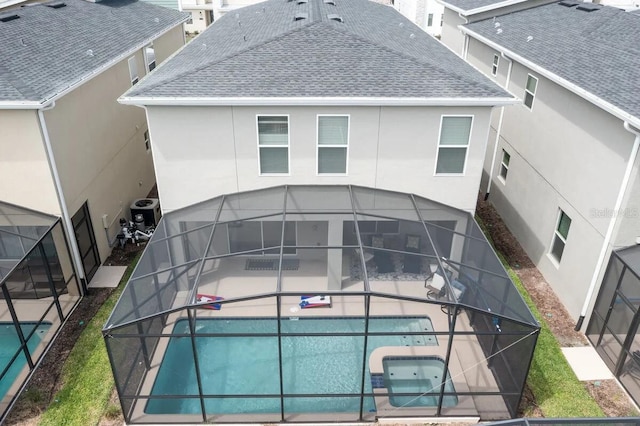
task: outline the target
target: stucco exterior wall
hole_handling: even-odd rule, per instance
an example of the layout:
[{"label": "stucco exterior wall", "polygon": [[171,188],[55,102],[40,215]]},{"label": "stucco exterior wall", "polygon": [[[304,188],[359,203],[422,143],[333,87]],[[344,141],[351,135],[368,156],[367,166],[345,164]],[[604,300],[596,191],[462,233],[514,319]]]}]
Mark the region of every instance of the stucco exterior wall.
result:
[{"label": "stucco exterior wall", "polygon": [[[491,109],[487,107],[465,108],[387,107],[152,107],[148,110],[159,191],[164,211],[169,211],[223,194],[285,184],[352,184],[415,193],[471,212],[475,210],[476,199],[484,158]],[[348,174],[337,176],[316,175],[316,126],[318,114],[349,114],[350,120]],[[256,118],[257,114],[278,114],[289,115],[290,146],[290,171],[288,175],[260,176],[259,172]],[[463,176],[434,176],[441,116],[448,115],[473,115],[474,119],[465,172]]]},{"label": "stucco exterior wall", "polygon": [[37,112],[32,110],[0,110],[0,175],[0,199],[4,201],[54,215],[60,215],[60,211],[39,125]]},{"label": "stucco exterior wall", "polygon": [[460,56],[463,54],[464,40],[465,36],[457,27],[467,22],[464,19],[458,15],[458,13],[448,8],[444,8],[441,38],[441,42],[452,50],[452,51]]},{"label": "stucco exterior wall", "polygon": [[[152,157],[145,147],[144,133],[147,129],[144,109],[119,104],[116,99],[131,86],[128,63],[126,58],[57,101],[54,108],[44,113],[69,213],[73,215],[87,200],[101,260],[105,259],[111,250],[102,222],[102,215],[107,214],[111,225],[108,230],[109,238],[112,242],[119,231],[118,217],[129,217],[129,206],[134,199],[146,196],[155,183]],[[180,26],[154,41],[157,65],[182,45],[181,30]],[[139,76],[143,77],[146,71],[143,53],[140,49],[135,54]]]},{"label": "stucco exterior wall", "polygon": [[[505,108],[496,161],[491,174],[493,178],[490,199],[506,223],[573,316],[578,317],[594,272],[609,221],[599,211],[613,209],[634,139],[632,135],[624,130],[622,121],[605,112],[596,106],[518,63],[514,63],[507,89],[522,100],[528,74],[539,78],[532,110],[521,104]],[[549,255],[560,208],[572,219],[564,255],[559,264]],[[494,51],[478,42],[470,41],[467,60],[490,77]],[[509,172],[505,181],[499,177],[503,149],[510,154]],[[501,61],[496,79],[499,83],[505,77],[509,61]],[[485,160],[485,174],[489,173],[490,157]],[[487,157],[493,154],[487,149]]]}]

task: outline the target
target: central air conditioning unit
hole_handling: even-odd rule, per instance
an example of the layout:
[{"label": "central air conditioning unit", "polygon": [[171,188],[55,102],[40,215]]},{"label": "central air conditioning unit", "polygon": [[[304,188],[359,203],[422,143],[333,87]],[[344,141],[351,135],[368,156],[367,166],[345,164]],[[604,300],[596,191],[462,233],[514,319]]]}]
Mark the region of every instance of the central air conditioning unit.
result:
[{"label": "central air conditioning unit", "polygon": [[132,220],[135,220],[135,215],[142,214],[144,218],[144,222],[145,226],[157,226],[160,220],[161,216],[160,206],[158,198],[143,198],[134,200],[130,207]]}]

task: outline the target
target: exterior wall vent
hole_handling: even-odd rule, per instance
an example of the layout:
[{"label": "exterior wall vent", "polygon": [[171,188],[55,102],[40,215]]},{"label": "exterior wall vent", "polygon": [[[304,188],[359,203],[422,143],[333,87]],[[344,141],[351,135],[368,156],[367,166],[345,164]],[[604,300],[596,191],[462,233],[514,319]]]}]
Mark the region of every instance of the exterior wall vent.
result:
[{"label": "exterior wall vent", "polygon": [[587,12],[591,12],[595,11],[600,10],[601,7],[595,4],[589,3],[583,3],[576,7],[577,10],[579,10]]},{"label": "exterior wall vent", "polygon": [[576,6],[581,3],[571,0],[565,0],[558,3],[559,5],[567,7],[572,7]]},{"label": "exterior wall vent", "polygon": [[330,21],[331,20],[342,23],[344,22],[343,18],[339,15],[335,14],[328,14],[327,17]]},{"label": "exterior wall vent", "polygon": [[304,20],[308,19],[308,13],[296,13],[294,16],[294,21],[297,21]]},{"label": "exterior wall vent", "polygon": [[14,14],[12,15],[8,15],[0,16],[0,22],[9,22],[13,20],[19,19],[19,15]]},{"label": "exterior wall vent", "polygon": [[55,9],[57,9],[61,8],[66,7],[66,4],[62,2],[59,2],[55,3],[47,4],[47,7]]}]

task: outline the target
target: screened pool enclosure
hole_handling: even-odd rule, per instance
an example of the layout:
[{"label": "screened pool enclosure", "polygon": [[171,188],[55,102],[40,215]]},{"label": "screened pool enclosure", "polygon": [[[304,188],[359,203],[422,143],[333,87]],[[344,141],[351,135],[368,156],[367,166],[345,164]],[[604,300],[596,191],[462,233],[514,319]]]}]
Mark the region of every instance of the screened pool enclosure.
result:
[{"label": "screened pool enclosure", "polygon": [[126,422],[149,423],[373,421],[377,418],[426,417],[479,417],[483,419],[503,419],[515,416],[540,329],[471,214],[413,195],[353,186],[287,186],[227,195],[165,214],[103,330]]},{"label": "screened pool enclosure", "polygon": [[81,292],[61,223],[59,218],[0,202],[0,411],[1,424],[9,409],[28,377],[44,354],[48,346],[80,299]]}]

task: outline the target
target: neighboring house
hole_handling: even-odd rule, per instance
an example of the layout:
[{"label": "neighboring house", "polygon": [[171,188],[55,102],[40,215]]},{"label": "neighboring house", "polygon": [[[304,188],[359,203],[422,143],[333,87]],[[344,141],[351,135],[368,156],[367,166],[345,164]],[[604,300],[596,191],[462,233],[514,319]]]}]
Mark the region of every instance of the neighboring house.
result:
[{"label": "neighboring house", "polygon": [[442,29],[443,20],[444,6],[435,0],[395,0],[393,4],[398,11],[432,36],[440,37]]},{"label": "neighboring house", "polygon": [[640,9],[640,0],[595,0],[594,3],[615,7],[629,11]]},{"label": "neighboring house", "polygon": [[465,25],[461,29],[466,36],[465,59],[512,93],[522,98],[522,104],[506,107],[494,117],[482,188],[505,222],[558,295],[580,328],[584,319],[590,320],[586,333],[605,361],[635,398],[640,402],[640,375],[628,374],[630,366],[640,371],[640,356],[629,356],[640,348],[638,302],[640,223],[640,179],[638,153],[640,136],[640,16],[610,7],[567,0]]},{"label": "neighboring house", "polygon": [[508,0],[504,1],[498,0],[438,0],[444,7],[443,20],[441,34],[441,41],[459,55],[463,56],[466,47],[464,43],[466,39],[459,26],[462,25],[487,19],[496,16],[510,13],[549,3],[557,0]]},{"label": "neighboring house", "polygon": [[170,211],[223,194],[285,184],[355,184],[416,193],[473,213],[482,170],[492,107],[512,103],[514,98],[391,8],[365,0],[292,2],[274,0],[238,10],[234,15],[224,16],[152,75],[120,98],[122,104],[144,106],[149,120],[158,187],[163,211]]},{"label": "neighboring house", "polygon": [[187,17],[182,13],[136,1],[107,0],[97,3],[80,0],[65,0],[6,10],[0,16],[0,200],[61,217],[73,253],[78,276],[88,282],[108,254],[120,229],[118,219],[129,215],[129,206],[134,199],[146,196],[155,183],[149,138],[144,111],[118,104],[117,97],[184,44],[182,24]]}]

